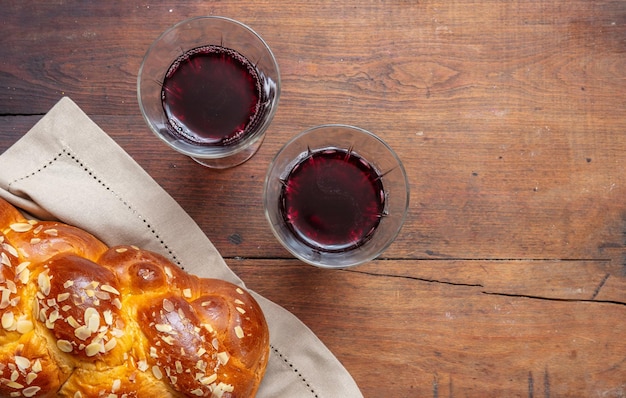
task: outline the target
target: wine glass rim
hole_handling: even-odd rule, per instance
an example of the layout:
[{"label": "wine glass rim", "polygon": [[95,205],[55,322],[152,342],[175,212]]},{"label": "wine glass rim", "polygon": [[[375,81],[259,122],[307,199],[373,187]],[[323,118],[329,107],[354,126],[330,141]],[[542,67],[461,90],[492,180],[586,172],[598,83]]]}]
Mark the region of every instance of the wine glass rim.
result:
[{"label": "wine glass rim", "polygon": [[[272,122],[278,107],[281,94],[281,77],[279,65],[273,52],[265,40],[253,29],[243,22],[230,18],[222,16],[205,15],[191,17],[178,22],[163,31],[149,46],[143,58],[138,71],[136,91],[140,112],[151,131],[162,141],[180,153],[189,157],[206,160],[225,158],[237,154],[243,149],[255,144],[258,140],[263,139],[264,134]],[[275,94],[268,112],[257,134],[252,135],[246,140],[232,146],[227,149],[222,148],[214,153],[210,151],[199,153],[181,144],[176,144],[162,135],[149,116],[144,93],[142,85],[155,83],[146,81],[150,77],[144,77],[145,68],[155,50],[167,35],[185,25],[203,20],[224,21],[243,29],[254,37],[260,44],[265,56],[269,61],[272,82],[275,86]]]},{"label": "wine glass rim", "polygon": [[[395,240],[399,234],[408,216],[410,197],[410,186],[405,168],[401,160],[395,151],[381,138],[375,134],[362,128],[346,124],[334,124],[330,123],[311,127],[297,134],[284,144],[271,161],[265,177],[263,195],[263,203],[265,216],[269,222],[272,233],[287,250],[298,259],[306,263],[320,268],[335,269],[346,268],[359,265],[374,259],[384,252]],[[402,182],[405,188],[405,196],[399,200],[402,210],[395,220],[397,225],[377,250],[367,255],[355,258],[351,262],[349,258],[341,258],[333,259],[331,255],[320,261],[315,261],[300,253],[286,243],[273,222],[273,216],[269,208],[275,205],[270,199],[269,190],[272,183],[272,178],[277,176],[274,173],[284,152],[295,142],[310,133],[325,129],[344,129],[358,132],[374,139],[385,148],[394,159],[397,168],[402,176]],[[295,163],[298,159],[292,159],[289,164]],[[351,250],[359,250],[358,247]]]}]

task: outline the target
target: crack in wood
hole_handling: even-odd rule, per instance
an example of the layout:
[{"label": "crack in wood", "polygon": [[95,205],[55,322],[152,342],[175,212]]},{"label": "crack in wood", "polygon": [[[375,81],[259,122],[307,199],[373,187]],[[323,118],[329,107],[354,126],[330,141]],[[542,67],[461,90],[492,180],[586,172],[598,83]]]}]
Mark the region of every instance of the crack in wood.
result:
[{"label": "crack in wood", "polygon": [[476,287],[485,287],[481,284],[476,284],[456,282],[438,280],[434,279],[423,278],[406,275],[399,275],[378,273],[356,270],[350,269],[346,269],[342,271],[379,277],[395,278],[411,280],[423,282],[428,283],[433,283],[449,285],[455,286]]},{"label": "crack in wood", "polygon": [[619,301],[615,300],[608,300],[586,299],[567,298],[551,297],[531,295],[498,292],[482,291],[482,294],[497,296],[510,297],[531,299],[540,300],[560,302],[573,302],[584,303],[605,304],[609,304],[626,306],[626,302]]},{"label": "crack in wood", "polygon": [[24,117],[37,116],[39,117],[44,116],[47,114],[45,113],[2,113],[1,115],[0,113],[0,117]]},{"label": "crack in wood", "polygon": [[556,257],[536,258],[521,258],[514,257],[504,258],[474,257],[476,258],[468,257],[447,257],[444,255],[438,258],[426,257],[413,257],[409,258],[403,257],[380,257],[373,261],[405,261],[409,262],[424,261],[431,261],[435,262],[439,261],[443,262],[458,261],[495,262],[581,262],[604,263],[609,263],[614,260],[610,258],[560,258]]},{"label": "crack in wood", "polygon": [[[496,296],[522,298],[537,300],[553,301],[560,302],[571,302],[621,305],[626,306],[626,302],[614,300],[599,300],[595,298],[610,275],[607,273],[596,289],[592,298],[588,299],[551,297],[514,293],[495,292],[485,290],[481,291],[482,294]],[[477,287],[484,288],[484,285],[480,284],[446,281],[439,280],[435,279],[423,278],[413,276],[378,273],[352,269],[345,269],[341,271],[347,272],[378,277],[392,278],[396,278],[416,281],[428,283],[445,284],[443,285],[470,287]]]}]

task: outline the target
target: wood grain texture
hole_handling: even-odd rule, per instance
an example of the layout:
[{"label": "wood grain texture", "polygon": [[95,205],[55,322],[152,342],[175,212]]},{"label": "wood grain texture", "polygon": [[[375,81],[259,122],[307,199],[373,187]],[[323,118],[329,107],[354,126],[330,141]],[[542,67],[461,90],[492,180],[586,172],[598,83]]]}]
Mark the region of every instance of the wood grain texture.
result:
[{"label": "wood grain texture", "polygon": [[[598,301],[578,292],[598,287],[580,280],[573,283],[571,273],[554,279],[549,289],[532,278],[507,279],[507,286],[498,286],[516,264],[495,264],[481,261],[463,261],[450,268],[447,263],[431,265],[429,261],[379,261],[355,269],[328,272],[309,268],[304,269],[296,262],[265,260],[230,260],[229,265],[246,280],[249,286],[288,309],[305,321],[339,357],[362,385],[366,396],[428,397],[468,396],[527,397],[595,396],[598,391],[619,397],[624,378],[624,354],[621,336],[626,331],[624,303]],[[266,280],[267,274],[280,279],[282,283],[269,285]],[[448,279],[454,268],[461,269],[461,275]],[[264,267],[265,273],[259,273],[258,267]]]},{"label": "wood grain texture", "polygon": [[[197,0],[160,3],[75,1],[0,1],[0,152],[14,143],[62,96],[70,96],[183,206],[202,228],[235,271],[254,289],[293,312],[318,334],[353,375],[366,397],[488,397],[618,397],[626,395],[626,200],[626,2],[619,0],[485,0],[421,1],[395,0],[209,2]],[[136,75],[147,47],[163,30],[182,19],[199,15],[222,15],[241,20],[259,32],[273,49],[281,69],[282,91],[279,108],[260,152],[249,162],[232,170],[210,171],[163,146],[145,126],[136,101]],[[405,163],[411,186],[411,204],[406,224],[397,240],[378,260],[353,269],[337,271],[320,270],[298,263],[274,240],[264,218],[261,200],[265,172],[276,151],[298,131],[323,123],[355,124],[378,134],[393,147]]]}]

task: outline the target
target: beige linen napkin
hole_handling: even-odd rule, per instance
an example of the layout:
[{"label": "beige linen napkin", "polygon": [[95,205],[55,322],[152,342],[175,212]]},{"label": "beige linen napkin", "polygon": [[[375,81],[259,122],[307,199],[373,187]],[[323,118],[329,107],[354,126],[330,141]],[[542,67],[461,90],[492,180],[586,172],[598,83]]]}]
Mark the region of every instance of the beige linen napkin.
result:
[{"label": "beige linen napkin", "polygon": [[[189,272],[204,277],[221,278],[243,286],[243,282],[229,269],[215,248],[197,225],[170,196],[69,98],[63,98],[23,137],[0,156],[0,195],[32,216],[42,219],[57,219],[89,231],[110,246],[121,244],[132,244],[164,255]],[[252,291],[264,311],[270,328],[271,342],[271,354],[267,371],[258,393],[257,397],[314,398],[363,397],[352,378],[336,358],[308,328],[289,312]]]}]

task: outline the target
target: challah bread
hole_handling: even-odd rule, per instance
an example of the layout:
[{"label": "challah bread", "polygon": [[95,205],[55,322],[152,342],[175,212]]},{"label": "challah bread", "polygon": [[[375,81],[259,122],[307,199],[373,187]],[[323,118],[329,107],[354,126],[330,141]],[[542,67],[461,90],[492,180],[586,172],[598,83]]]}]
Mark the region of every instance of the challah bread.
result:
[{"label": "challah bread", "polygon": [[185,272],[160,255],[131,246],[108,247],[92,235],[80,229],[57,222],[28,220],[8,202],[0,200],[0,397],[150,397],[254,397],[265,371],[269,354],[269,338],[267,325],[260,307],[250,294],[236,285],[220,280],[199,278]]}]

